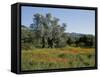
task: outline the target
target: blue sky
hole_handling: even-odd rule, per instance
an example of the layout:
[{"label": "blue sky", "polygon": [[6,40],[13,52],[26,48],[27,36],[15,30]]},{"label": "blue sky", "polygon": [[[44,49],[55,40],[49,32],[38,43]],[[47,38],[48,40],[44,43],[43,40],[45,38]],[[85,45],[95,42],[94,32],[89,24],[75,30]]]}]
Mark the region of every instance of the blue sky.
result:
[{"label": "blue sky", "polygon": [[51,15],[60,19],[59,23],[60,22],[61,23],[65,23],[67,24],[66,31],[67,32],[71,32],[69,33],[73,32],[87,34],[93,34],[94,36],[95,32],[95,11],[91,10],[86,10],[72,9],[67,9],[53,8],[34,7],[22,6],[21,9],[21,24],[26,26],[30,26],[30,24],[31,24],[33,20],[31,19],[33,19],[33,15],[37,13],[43,14],[44,15],[48,13],[49,13],[53,14]]}]

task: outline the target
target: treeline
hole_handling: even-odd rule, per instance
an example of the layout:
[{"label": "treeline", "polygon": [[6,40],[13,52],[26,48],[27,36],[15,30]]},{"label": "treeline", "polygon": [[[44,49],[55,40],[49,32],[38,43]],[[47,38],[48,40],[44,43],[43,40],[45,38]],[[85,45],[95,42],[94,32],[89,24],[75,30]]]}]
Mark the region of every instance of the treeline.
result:
[{"label": "treeline", "polygon": [[84,35],[86,34],[82,35],[79,37],[75,36],[77,37],[70,37],[72,36],[68,37],[67,44],[71,46],[82,47],[95,47],[95,36],[91,35]]},{"label": "treeline", "polygon": [[49,13],[45,15],[40,14],[36,13],[38,14],[33,15],[33,20],[32,24],[28,27],[24,25],[21,26],[21,43],[22,49],[38,48],[58,48],[68,46],[66,45],[73,46],[88,47],[94,47],[95,45],[94,46],[95,42],[95,39],[93,35],[84,35],[78,38],[72,38],[72,37],[67,35],[67,33],[65,33],[66,27],[67,27],[66,23],[64,23],[60,24],[59,22],[60,20],[58,18],[54,17]]}]

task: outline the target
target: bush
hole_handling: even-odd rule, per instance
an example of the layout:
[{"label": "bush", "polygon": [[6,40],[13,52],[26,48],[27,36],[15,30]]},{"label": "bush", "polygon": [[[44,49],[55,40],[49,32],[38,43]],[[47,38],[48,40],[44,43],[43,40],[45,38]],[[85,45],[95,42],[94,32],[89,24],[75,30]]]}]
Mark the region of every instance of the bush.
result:
[{"label": "bush", "polygon": [[58,57],[63,58],[67,57],[66,56],[66,54],[62,53],[58,55]]},{"label": "bush", "polygon": [[34,48],[34,46],[32,44],[28,43],[22,43],[21,48],[25,50],[28,50]]}]

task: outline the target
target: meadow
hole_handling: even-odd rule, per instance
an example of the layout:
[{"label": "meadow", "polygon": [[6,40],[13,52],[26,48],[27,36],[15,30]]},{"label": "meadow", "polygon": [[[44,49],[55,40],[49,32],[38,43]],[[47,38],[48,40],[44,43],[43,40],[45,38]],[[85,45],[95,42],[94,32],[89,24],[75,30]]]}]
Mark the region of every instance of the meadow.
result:
[{"label": "meadow", "polygon": [[28,50],[22,50],[21,55],[21,69],[24,70],[38,70],[53,69],[68,68],[72,68],[87,67],[91,67],[95,66],[95,48],[90,48],[76,47],[72,47],[68,46],[70,47],[56,48],[35,48]]}]

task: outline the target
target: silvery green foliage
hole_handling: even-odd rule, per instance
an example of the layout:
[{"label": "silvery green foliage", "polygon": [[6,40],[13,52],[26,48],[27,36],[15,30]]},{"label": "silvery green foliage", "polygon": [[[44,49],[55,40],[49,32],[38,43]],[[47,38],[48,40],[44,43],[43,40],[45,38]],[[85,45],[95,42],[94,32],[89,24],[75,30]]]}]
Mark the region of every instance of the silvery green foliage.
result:
[{"label": "silvery green foliage", "polygon": [[34,33],[35,31],[35,35],[38,42],[43,44],[43,47],[49,47],[50,40],[52,42],[51,46],[52,45],[51,47],[56,47],[60,46],[57,44],[60,44],[60,42],[63,37],[62,36],[64,33],[66,26],[66,24],[65,23],[61,24],[59,24],[59,20],[60,21],[58,18],[54,17],[49,13],[45,15],[40,14],[36,13],[38,14],[33,15],[33,22],[30,26],[31,30],[33,30]]}]

